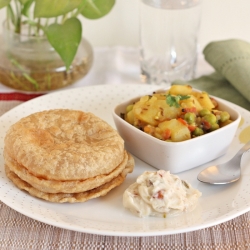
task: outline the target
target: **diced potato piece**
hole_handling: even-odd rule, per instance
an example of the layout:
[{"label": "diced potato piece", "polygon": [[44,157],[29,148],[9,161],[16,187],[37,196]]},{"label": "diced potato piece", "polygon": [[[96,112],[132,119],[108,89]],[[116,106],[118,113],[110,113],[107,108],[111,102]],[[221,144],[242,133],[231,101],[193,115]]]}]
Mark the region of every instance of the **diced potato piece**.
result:
[{"label": "diced potato piece", "polygon": [[148,97],[143,96],[139,101],[135,103],[133,109],[135,120],[140,120],[149,124],[154,125],[156,124],[154,120],[155,115],[154,112],[151,107],[152,103],[158,99],[155,97],[150,98],[147,96]]},{"label": "diced potato piece", "polygon": [[191,95],[190,94],[190,98],[180,101],[180,104],[182,108],[190,108],[195,107],[197,112],[198,112],[203,109],[203,108],[195,96]]},{"label": "diced potato piece", "polygon": [[198,101],[204,109],[206,109],[210,110],[214,108],[215,108],[215,107],[209,96],[206,92],[201,92],[203,93],[195,93],[195,95]]},{"label": "diced potato piece", "polygon": [[169,88],[169,93],[172,95],[190,95],[192,92],[192,87],[189,85],[172,85],[170,89]]},{"label": "diced potato piece", "polygon": [[170,107],[167,103],[166,100],[158,100],[152,105],[152,109],[153,108],[158,110],[156,117],[155,117],[158,121],[159,122],[166,120],[175,118],[180,115],[181,111],[180,108],[174,107],[175,106]]},{"label": "diced potato piece", "polygon": [[177,120],[175,119],[171,119],[173,120],[166,121],[159,123],[158,127],[163,131],[167,130],[165,129],[170,129],[171,131],[171,140],[174,142],[178,142],[187,140],[191,138],[190,132],[188,128],[183,124]]},{"label": "diced potato piece", "polygon": [[139,102],[144,103],[151,99],[150,96],[146,95],[147,96],[142,96],[139,101]]},{"label": "diced potato piece", "polygon": [[149,96],[144,96],[140,98],[140,100],[135,103],[133,107],[133,111],[135,116],[137,116],[137,114],[140,114],[147,104],[147,102],[149,107],[150,105],[150,103],[148,103],[149,99]]},{"label": "diced potato piece", "polygon": [[159,100],[166,100],[166,94],[164,93],[156,93],[152,95],[157,98]]},{"label": "diced potato piece", "polygon": [[142,97],[141,97],[139,101],[138,101],[133,105],[133,109],[134,113],[136,109],[138,113],[141,109],[145,108],[144,107],[150,99],[149,96],[144,96]]},{"label": "diced potato piece", "polygon": [[154,96],[147,101],[143,103],[141,101],[135,104],[133,108],[135,118],[153,126],[155,126],[160,122],[166,120],[175,118],[179,115],[181,111],[180,109],[175,107],[171,107],[167,104],[165,99],[163,100],[159,100],[155,97]]}]

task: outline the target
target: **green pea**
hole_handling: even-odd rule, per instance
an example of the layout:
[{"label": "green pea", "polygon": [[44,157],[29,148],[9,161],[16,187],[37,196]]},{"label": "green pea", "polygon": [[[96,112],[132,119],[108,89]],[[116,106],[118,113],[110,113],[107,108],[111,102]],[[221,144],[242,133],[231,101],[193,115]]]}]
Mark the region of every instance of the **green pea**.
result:
[{"label": "green pea", "polygon": [[188,122],[186,123],[191,124],[195,123],[196,117],[196,115],[194,113],[188,112],[184,115],[184,119]]},{"label": "green pea", "polygon": [[212,131],[216,130],[220,128],[219,125],[220,124],[215,123],[213,124],[211,124],[211,126],[210,130]]},{"label": "green pea", "polygon": [[212,114],[210,113],[212,112],[207,109],[203,109],[199,111],[199,115],[203,117],[204,116],[210,114]]},{"label": "green pea", "polygon": [[133,104],[131,104],[127,106],[126,109],[126,113],[127,113],[133,109]]},{"label": "green pea", "polygon": [[230,114],[228,112],[224,111],[220,114],[220,121],[223,122],[224,122],[230,119]]},{"label": "green pea", "polygon": [[204,116],[203,119],[207,121],[210,125],[217,123],[217,119],[215,115],[211,114],[208,114]]},{"label": "green pea", "polygon": [[220,127],[223,127],[233,122],[231,121],[233,120],[228,119],[230,120],[228,120],[224,122],[220,122]]},{"label": "green pea", "polygon": [[197,127],[196,127],[194,131],[192,132],[194,136],[200,136],[204,134],[204,132],[201,128]]}]

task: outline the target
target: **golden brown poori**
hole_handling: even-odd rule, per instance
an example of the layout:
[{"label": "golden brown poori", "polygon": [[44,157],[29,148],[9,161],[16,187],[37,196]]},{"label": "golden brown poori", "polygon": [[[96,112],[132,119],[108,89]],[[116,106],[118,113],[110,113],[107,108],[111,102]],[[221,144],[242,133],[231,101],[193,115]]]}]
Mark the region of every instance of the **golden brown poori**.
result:
[{"label": "golden brown poori", "polygon": [[10,127],[5,137],[4,155],[6,174],[18,188],[22,189],[39,198],[54,202],[81,202],[107,194],[110,190],[119,185],[123,182],[127,174],[133,171],[134,163],[134,159],[124,148],[124,142],[116,130],[112,128],[109,124],[93,114],[84,112],[79,110],[59,109],[48,110],[35,113],[21,119]]}]

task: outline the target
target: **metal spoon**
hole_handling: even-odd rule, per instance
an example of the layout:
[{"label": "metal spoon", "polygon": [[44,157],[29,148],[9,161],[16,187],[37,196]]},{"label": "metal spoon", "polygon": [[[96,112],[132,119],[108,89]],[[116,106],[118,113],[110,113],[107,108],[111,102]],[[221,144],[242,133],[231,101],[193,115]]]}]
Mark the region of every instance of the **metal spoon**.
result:
[{"label": "metal spoon", "polygon": [[241,159],[244,153],[250,150],[250,141],[249,141],[240,149],[234,157],[227,162],[224,163],[219,165],[215,165],[208,167],[202,171],[198,174],[197,179],[202,182],[212,184],[226,184],[238,181],[241,175]]}]

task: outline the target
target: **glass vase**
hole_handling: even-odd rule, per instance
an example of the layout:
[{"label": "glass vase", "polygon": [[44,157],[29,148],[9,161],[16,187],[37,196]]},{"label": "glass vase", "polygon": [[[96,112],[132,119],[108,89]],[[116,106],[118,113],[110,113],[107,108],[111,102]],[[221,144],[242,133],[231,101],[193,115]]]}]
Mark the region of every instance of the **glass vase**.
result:
[{"label": "glass vase", "polygon": [[93,51],[91,46],[85,38],[82,39],[73,62],[69,70],[67,71],[63,61],[48,41],[46,37],[42,36],[37,36],[25,34],[16,34],[13,30],[9,29],[5,23],[3,26],[3,33],[0,39],[0,83],[17,90],[30,91],[47,91],[62,88],[74,83],[85,76],[89,71],[92,65],[93,59]]}]

